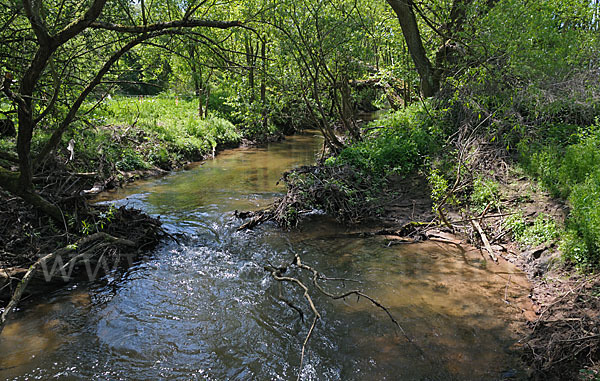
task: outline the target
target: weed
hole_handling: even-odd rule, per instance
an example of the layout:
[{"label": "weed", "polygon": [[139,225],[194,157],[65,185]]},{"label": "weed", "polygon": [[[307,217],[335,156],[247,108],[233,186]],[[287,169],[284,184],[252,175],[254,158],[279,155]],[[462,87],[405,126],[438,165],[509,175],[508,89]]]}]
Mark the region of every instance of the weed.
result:
[{"label": "weed", "polygon": [[491,179],[486,179],[479,177],[473,181],[473,191],[470,198],[471,200],[471,208],[481,214],[488,206],[493,209],[499,205],[500,199],[500,192],[498,183]]},{"label": "weed", "polygon": [[521,212],[517,212],[507,217],[504,223],[505,228],[511,231],[514,239],[518,241],[520,237],[522,237],[527,225],[524,220],[523,216]]},{"label": "weed", "polygon": [[513,231],[514,236],[517,241],[528,246],[534,246],[549,242],[559,237],[559,230],[554,219],[542,213],[536,217],[531,225],[528,225],[522,230]]},{"label": "weed", "polygon": [[442,206],[441,203],[453,205],[457,204],[457,200],[454,194],[447,198],[448,188],[448,182],[446,178],[441,174],[440,170],[433,168],[429,173],[428,178],[428,182],[430,186],[431,190],[431,195],[433,203],[432,209],[436,211]]}]

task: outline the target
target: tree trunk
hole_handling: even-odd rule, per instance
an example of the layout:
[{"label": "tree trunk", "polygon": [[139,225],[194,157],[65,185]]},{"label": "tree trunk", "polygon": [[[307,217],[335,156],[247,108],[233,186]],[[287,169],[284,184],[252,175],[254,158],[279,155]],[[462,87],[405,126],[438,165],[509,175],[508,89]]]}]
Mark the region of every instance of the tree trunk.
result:
[{"label": "tree trunk", "polygon": [[201,67],[198,69],[196,61],[196,56],[194,47],[190,46],[188,50],[190,55],[189,64],[190,68],[191,68],[195,94],[198,100],[198,115],[201,119],[203,117],[202,96],[202,74]]},{"label": "tree trunk", "polygon": [[266,51],[266,41],[263,40],[262,43],[261,48],[262,68],[261,79],[260,92],[260,96],[261,104],[264,106],[266,102],[266,79],[267,73]]},{"label": "tree trunk", "polygon": [[264,129],[268,123],[267,117],[266,100],[266,86],[267,72],[266,49],[266,41],[263,38],[261,48],[262,68],[261,73],[260,96],[261,107],[262,121],[262,125]]},{"label": "tree trunk", "polygon": [[421,91],[424,97],[430,97],[436,94],[439,89],[439,73],[433,67],[427,55],[422,42],[415,15],[413,11],[412,6],[409,0],[387,0],[399,19],[400,25],[410,54],[420,77],[420,83]]},{"label": "tree trunk", "polygon": [[64,219],[62,212],[57,206],[51,203],[36,193],[33,187],[23,188],[21,184],[22,176],[17,172],[12,172],[0,167],[0,187],[7,190],[54,219],[58,222],[62,223]]},{"label": "tree trunk", "polygon": [[248,74],[249,87],[250,93],[250,97],[249,101],[252,105],[255,99],[255,72],[254,68],[255,58],[252,42],[247,36],[245,39],[245,51],[246,59]]}]

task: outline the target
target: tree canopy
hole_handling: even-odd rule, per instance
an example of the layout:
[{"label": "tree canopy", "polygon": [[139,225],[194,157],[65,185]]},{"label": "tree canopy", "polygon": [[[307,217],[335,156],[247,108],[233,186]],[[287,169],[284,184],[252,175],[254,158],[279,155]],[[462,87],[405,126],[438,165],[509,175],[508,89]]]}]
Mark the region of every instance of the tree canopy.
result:
[{"label": "tree canopy", "polygon": [[275,129],[314,125],[322,131],[328,147],[335,153],[344,147],[346,139],[359,142],[363,137],[357,123],[357,110],[375,107],[401,107],[428,96],[449,99],[454,87],[477,76],[479,83],[505,82],[503,98],[487,98],[491,103],[514,99],[512,83],[542,89],[545,79],[564,77],[597,63],[598,3],[587,0],[525,3],[509,0],[406,1],[402,0],[313,0],[298,2],[285,0],[243,1],[234,4],[208,0],[150,2],[106,1],[64,1],[3,0],[0,15],[0,70],[2,74],[2,118],[15,125],[18,132],[15,149],[18,159],[8,153],[3,156],[18,163],[18,172],[5,166],[0,169],[0,184],[58,218],[58,211],[36,195],[32,183],[35,172],[56,148],[67,143],[63,135],[84,120],[110,93],[138,95],[169,91],[196,96],[199,118],[218,112],[243,128],[249,136]]}]

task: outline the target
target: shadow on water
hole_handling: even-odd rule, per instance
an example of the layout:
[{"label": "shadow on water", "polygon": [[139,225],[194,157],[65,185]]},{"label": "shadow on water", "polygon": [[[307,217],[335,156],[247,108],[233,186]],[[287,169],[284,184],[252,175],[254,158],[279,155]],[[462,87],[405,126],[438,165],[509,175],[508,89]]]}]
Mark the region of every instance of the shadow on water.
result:
[{"label": "shadow on water", "polygon": [[[355,279],[361,283],[335,282],[326,285],[333,292],[359,287],[388,306],[413,342],[398,332],[384,313],[367,302],[353,298],[335,301],[313,294],[322,317],[309,344],[302,375],[306,380],[397,380],[499,379],[510,376],[525,377],[514,347],[515,307],[529,291],[525,278],[510,266],[485,263],[479,252],[433,242],[389,248],[381,238],[343,238],[345,229],[319,216],[310,219],[297,231],[283,232],[268,223],[255,231],[237,232],[238,221],[232,211],[265,206],[284,190],[276,184],[283,170],[312,162],[323,141],[308,133],[262,149],[240,149],[224,152],[215,159],[168,177],[138,183],[102,197],[102,201],[131,205],[160,216],[170,230],[187,234],[182,244],[166,243],[149,254],[148,258],[122,273],[114,273],[92,284],[77,284],[44,300],[31,300],[6,327],[0,339],[0,379],[46,379],[51,377],[73,379],[147,379],[288,380],[297,377],[301,346],[310,324],[279,299],[280,287],[263,269],[264,265],[290,262],[295,253],[328,276]],[[311,319],[299,290],[286,285],[280,291]]]}]

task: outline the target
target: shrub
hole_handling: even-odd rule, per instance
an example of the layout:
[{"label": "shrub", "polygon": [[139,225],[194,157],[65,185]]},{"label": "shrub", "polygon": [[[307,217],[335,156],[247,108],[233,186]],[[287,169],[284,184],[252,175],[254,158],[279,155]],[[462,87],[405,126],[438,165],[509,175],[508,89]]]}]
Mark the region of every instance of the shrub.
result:
[{"label": "shrub", "polygon": [[566,257],[578,265],[586,268],[599,265],[600,259],[600,122],[596,121],[593,125],[580,128],[562,147],[555,142],[544,146],[532,147],[522,143],[521,152],[526,169],[537,177],[541,182],[554,195],[568,200],[571,210],[567,225],[567,233],[560,244]]},{"label": "shrub", "polygon": [[366,136],[364,140],[346,148],[335,158],[329,160],[327,164],[350,165],[375,175],[383,175],[389,172],[404,174],[410,173],[423,163],[426,157],[437,149],[441,132],[435,129],[422,106],[414,105],[404,110],[390,113],[378,120],[369,124],[368,128],[373,128],[371,134]]},{"label": "shrub", "polygon": [[600,257],[600,164],[593,173],[589,174],[585,182],[578,184],[574,187],[569,199],[572,210],[568,222],[568,227],[571,235],[565,239],[566,254],[568,258],[583,266],[598,264]]},{"label": "shrub", "polygon": [[499,184],[493,180],[479,177],[474,179],[473,186],[473,191],[471,195],[471,208],[480,213],[490,204],[490,208],[495,208],[499,205],[500,195]]},{"label": "shrub", "polygon": [[138,152],[128,149],[123,152],[123,156],[120,160],[116,162],[116,168],[122,171],[129,171],[137,169],[145,169],[149,168],[149,164],[143,160],[142,156]]}]

